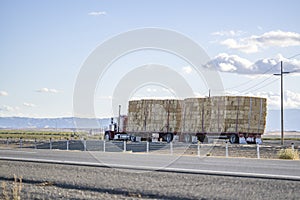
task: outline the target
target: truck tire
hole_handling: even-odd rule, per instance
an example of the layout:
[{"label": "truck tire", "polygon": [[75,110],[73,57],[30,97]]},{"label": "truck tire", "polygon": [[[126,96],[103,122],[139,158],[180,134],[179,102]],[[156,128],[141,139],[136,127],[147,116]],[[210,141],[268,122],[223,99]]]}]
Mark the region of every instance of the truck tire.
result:
[{"label": "truck tire", "polygon": [[135,136],[131,136],[130,138],[131,142],[135,142],[136,141],[136,137]]},{"label": "truck tire", "polygon": [[184,141],[185,143],[189,143],[191,140],[191,136],[189,134],[185,134],[184,137]]},{"label": "truck tire", "polygon": [[208,139],[206,135],[204,134],[202,134],[198,136],[198,140],[202,143],[208,143]]},{"label": "truck tire", "polygon": [[235,134],[231,134],[229,137],[229,141],[231,144],[238,143],[239,143],[239,137]]},{"label": "truck tire", "polygon": [[165,138],[166,138],[167,143],[170,143],[173,139],[173,134],[171,133],[167,133]]}]

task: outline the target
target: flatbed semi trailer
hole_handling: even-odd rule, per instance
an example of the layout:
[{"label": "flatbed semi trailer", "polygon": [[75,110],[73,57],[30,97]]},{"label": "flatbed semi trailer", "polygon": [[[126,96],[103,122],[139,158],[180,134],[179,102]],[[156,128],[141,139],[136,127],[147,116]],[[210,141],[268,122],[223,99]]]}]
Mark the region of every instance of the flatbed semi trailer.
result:
[{"label": "flatbed semi trailer", "polygon": [[129,101],[128,112],[128,116],[119,116],[118,123],[122,122],[122,127],[112,121],[109,129],[105,133],[106,139],[121,140],[128,140],[135,141],[137,137],[147,140],[151,140],[154,136],[163,141],[171,142],[175,136],[181,141],[189,142],[194,135],[201,142],[207,142],[209,137],[228,139],[232,143],[261,143],[261,136],[264,132],[266,120],[266,99],[257,97],[231,96],[216,96],[218,97],[198,98],[190,98],[182,100],[171,99],[159,100],[148,99],[144,100]]}]

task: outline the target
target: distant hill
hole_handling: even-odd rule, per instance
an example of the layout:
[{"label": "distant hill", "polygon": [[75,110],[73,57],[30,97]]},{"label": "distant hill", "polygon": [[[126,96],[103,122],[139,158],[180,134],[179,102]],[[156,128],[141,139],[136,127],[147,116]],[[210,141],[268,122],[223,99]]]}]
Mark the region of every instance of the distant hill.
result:
[{"label": "distant hill", "polygon": [[[108,126],[110,122],[110,118],[99,119],[77,118],[73,117],[63,118],[37,118],[15,117],[0,117],[0,128],[18,129],[25,128],[67,128],[71,129],[78,128],[103,128]],[[300,131],[300,109],[286,109],[284,113],[284,127],[286,131]],[[280,110],[268,110],[267,116],[267,120],[266,131],[280,131]]]},{"label": "distant hill", "polygon": [[71,129],[78,128],[101,128],[106,127],[108,126],[110,122],[110,118],[99,119],[79,118],[72,117],[66,118],[37,118],[15,117],[1,117],[0,120],[0,128],[18,129],[25,128],[53,128],[51,129],[60,128],[67,128]]}]

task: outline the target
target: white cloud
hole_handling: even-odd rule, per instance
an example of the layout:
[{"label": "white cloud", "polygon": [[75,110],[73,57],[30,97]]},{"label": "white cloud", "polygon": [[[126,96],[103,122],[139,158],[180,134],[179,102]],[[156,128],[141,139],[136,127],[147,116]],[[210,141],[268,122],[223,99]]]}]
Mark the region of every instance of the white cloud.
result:
[{"label": "white cloud", "polygon": [[300,93],[295,93],[291,91],[287,90],[286,90],[284,95],[285,99],[284,97],[284,102],[285,108],[298,108],[299,110],[300,106]]},{"label": "white cloud", "polygon": [[14,107],[6,105],[3,105],[0,107],[0,111],[9,112],[13,112],[19,110],[19,107],[16,106]]},{"label": "white cloud", "polygon": [[208,62],[206,66],[209,67],[216,67],[218,71],[225,72],[245,73],[249,73],[253,71],[252,66],[253,64],[248,60],[240,57],[236,55],[229,55],[225,53],[221,53]]},{"label": "white cloud", "polygon": [[0,91],[0,96],[8,96],[8,93],[5,91]]},{"label": "white cloud", "polygon": [[[284,93],[284,108],[287,109],[299,109],[300,107],[300,93],[297,93],[292,91],[286,90]],[[249,94],[248,95],[262,96],[261,97],[267,98],[267,102],[269,110],[270,109],[280,109],[281,100],[280,95],[272,92],[255,92],[257,93]]]},{"label": "white cloud", "polygon": [[[280,109],[281,100],[280,95],[280,94],[272,92],[256,92],[243,94],[241,93],[230,91],[226,93],[229,95],[250,96],[256,96],[260,97],[265,98],[267,99],[267,103],[268,109]],[[300,109],[300,93],[295,92],[287,90],[284,93],[284,108],[287,109]]]},{"label": "white cloud", "polygon": [[277,46],[281,47],[296,46],[300,46],[300,35],[299,33],[291,32],[286,32],[279,30],[277,31],[272,31],[262,34],[264,35],[258,36],[252,36],[253,40],[254,40],[259,43],[269,46]]},{"label": "white cloud", "polygon": [[182,68],[182,69],[185,74],[189,74],[192,73],[193,70],[191,66],[186,66]]},{"label": "white cloud", "polygon": [[43,88],[36,90],[37,92],[44,93],[59,93],[59,91],[55,89]]},{"label": "white cloud", "polygon": [[89,12],[88,15],[93,16],[97,16],[104,15],[108,14],[104,11],[92,11],[94,12]]},{"label": "white cloud", "polygon": [[237,70],[237,66],[236,68],[233,64],[229,63],[221,63],[219,64],[220,68],[220,71],[226,72],[230,72],[235,71]]},{"label": "white cloud", "polygon": [[253,35],[249,37],[236,39],[232,39],[232,38],[222,41],[221,44],[226,46],[230,49],[235,49],[245,53],[254,53],[259,51],[260,49],[268,47],[283,47],[296,46],[300,46],[300,35],[299,33],[291,32],[286,32],[279,30],[275,31],[270,31],[258,36],[257,35]]},{"label": "white cloud", "polygon": [[113,97],[111,96],[99,96],[98,99],[101,100],[112,100]]},{"label": "white cloud", "polygon": [[245,53],[254,53],[258,51],[258,46],[254,43],[247,41],[243,39],[242,39],[238,41],[234,39],[227,39],[223,41],[222,40],[221,44],[226,46],[231,49],[235,49]]},{"label": "white cloud", "polygon": [[280,72],[280,61],[284,61],[283,62],[284,71],[287,71],[296,73],[300,73],[300,61],[295,59],[289,59],[285,58],[281,55],[278,55],[274,58],[267,58],[258,60],[253,63],[246,59],[240,57],[236,55],[229,55],[225,53],[221,53],[215,57],[210,61],[206,65],[207,68],[216,67],[217,70],[223,72],[227,72],[243,74],[271,74]]},{"label": "white cloud", "polygon": [[221,36],[234,37],[242,35],[242,34],[246,32],[242,31],[239,30],[237,31],[233,30],[230,30],[228,31],[219,31],[211,33],[213,35],[217,36]]},{"label": "white cloud", "polygon": [[25,102],[24,101],[23,106],[28,107],[35,107],[37,105],[30,103]]}]

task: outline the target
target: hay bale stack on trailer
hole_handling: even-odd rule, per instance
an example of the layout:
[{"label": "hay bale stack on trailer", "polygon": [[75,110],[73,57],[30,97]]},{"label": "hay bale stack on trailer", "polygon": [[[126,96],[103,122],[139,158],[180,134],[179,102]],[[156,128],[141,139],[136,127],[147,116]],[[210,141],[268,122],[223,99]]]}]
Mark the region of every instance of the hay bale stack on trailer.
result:
[{"label": "hay bale stack on trailer", "polygon": [[[208,136],[228,138],[231,143],[261,142],[261,136],[264,132],[266,121],[266,98],[240,96],[213,96],[215,97],[197,98],[189,98],[182,100],[169,99],[161,100],[149,99],[129,101],[127,122],[126,129],[127,133],[130,137],[123,136],[119,138],[135,138],[133,136],[137,136],[150,139],[153,133],[159,134],[159,137],[169,142],[172,141],[174,135],[178,135],[180,140],[190,140],[192,136],[196,136],[201,142],[205,142]],[[108,134],[115,135],[114,131]]]},{"label": "hay bale stack on trailer", "polygon": [[165,139],[165,140],[169,141],[173,139],[173,135],[180,131],[182,119],[181,120],[182,114],[181,107],[182,101],[173,99],[161,100],[147,99],[149,100],[137,100],[129,102],[128,113],[128,120],[127,131],[130,133],[141,136],[141,134],[147,135],[148,137],[153,133],[159,133],[161,138]]},{"label": "hay bale stack on trailer", "polygon": [[184,100],[183,115],[182,120],[183,118],[182,134],[193,134],[197,135],[200,141],[205,141],[206,136],[213,135],[217,136],[219,135],[230,139],[230,142],[235,143],[239,142],[243,143],[247,141],[250,142],[259,142],[261,136],[264,132],[266,121],[266,99],[264,98],[240,96],[214,96],[216,97],[204,98],[189,98]]}]

